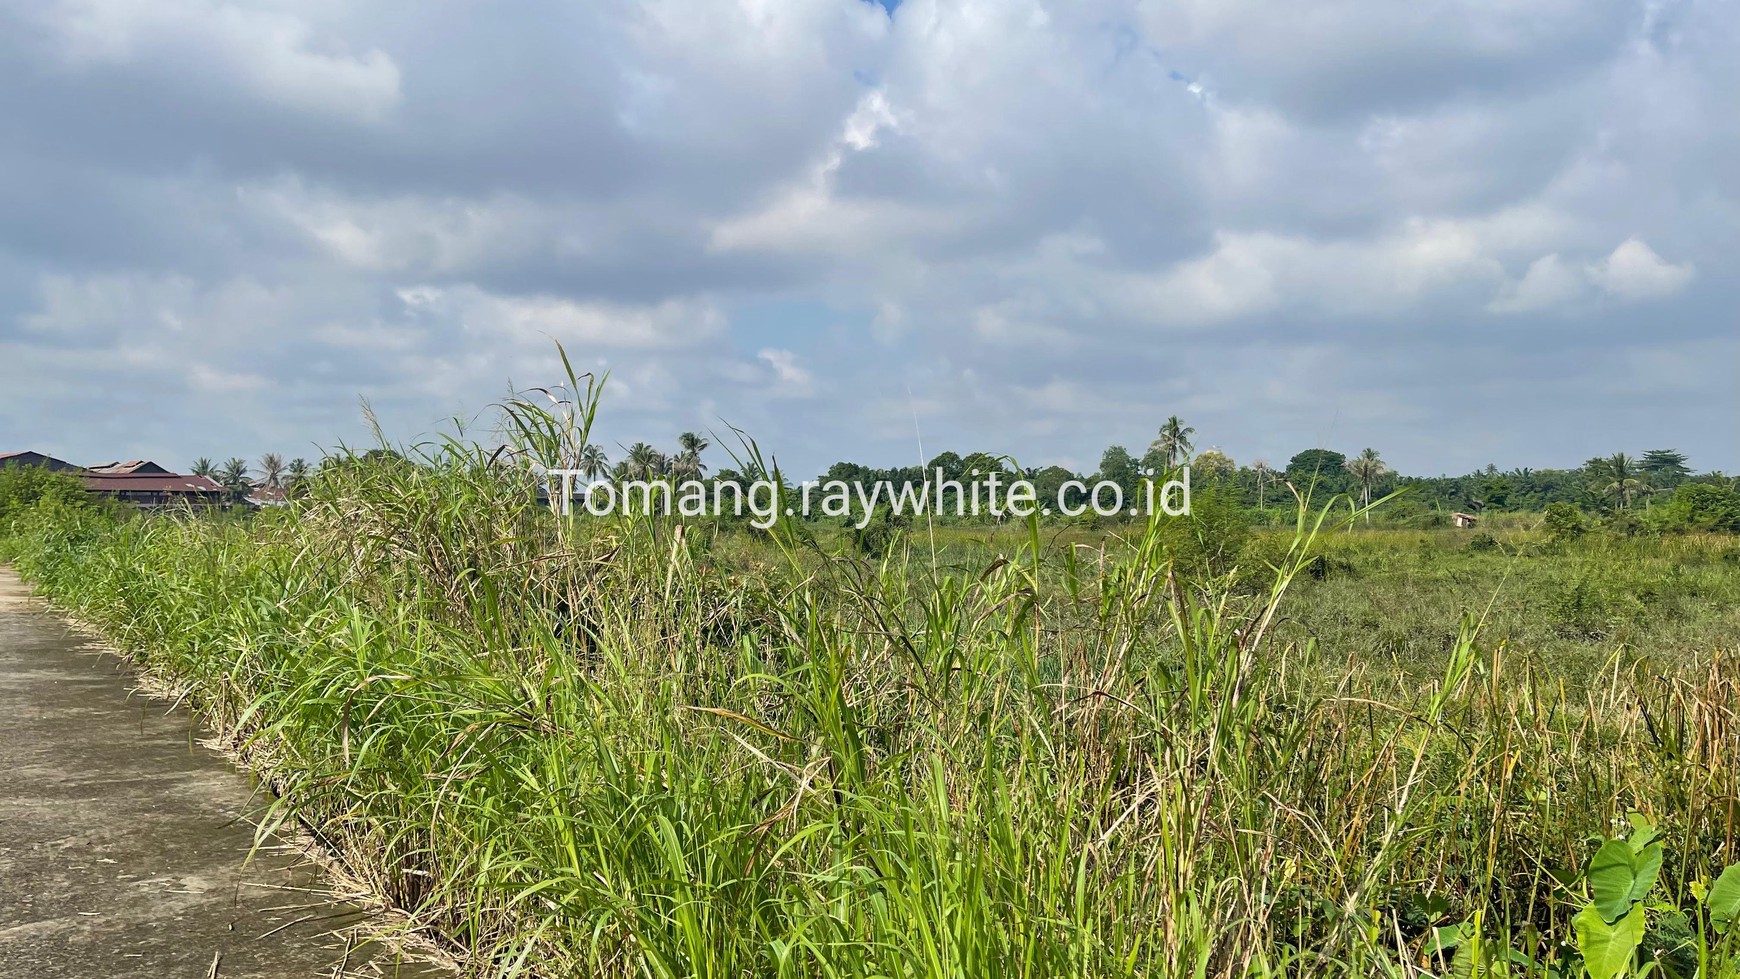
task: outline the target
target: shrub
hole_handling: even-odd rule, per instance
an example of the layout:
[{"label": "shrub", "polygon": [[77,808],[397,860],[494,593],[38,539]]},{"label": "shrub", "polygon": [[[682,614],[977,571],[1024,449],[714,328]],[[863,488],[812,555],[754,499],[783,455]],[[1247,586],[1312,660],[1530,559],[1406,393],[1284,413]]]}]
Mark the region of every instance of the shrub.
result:
[{"label": "shrub", "polygon": [[1574,504],[1563,502],[1549,503],[1545,509],[1543,526],[1550,540],[1557,542],[1564,542],[1578,539],[1587,532],[1588,526],[1583,514]]},{"label": "shrub", "polygon": [[1655,510],[1655,523],[1664,530],[1740,533],[1740,493],[1733,488],[1705,483],[1684,483],[1679,486],[1672,499]]},{"label": "shrub", "polygon": [[75,505],[88,502],[89,497],[76,475],[34,466],[0,466],[0,520],[8,519],[18,512],[45,500]]}]

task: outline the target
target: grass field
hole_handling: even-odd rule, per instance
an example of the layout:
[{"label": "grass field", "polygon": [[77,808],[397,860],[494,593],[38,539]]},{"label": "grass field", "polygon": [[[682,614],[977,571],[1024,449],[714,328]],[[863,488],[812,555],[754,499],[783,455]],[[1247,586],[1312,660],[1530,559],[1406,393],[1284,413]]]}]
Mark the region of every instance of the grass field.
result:
[{"label": "grass field", "polygon": [[416,460],[327,466],[296,509],[247,521],[163,516],[132,520],[56,505],[24,515],[0,548],[45,592],[181,687],[281,791],[274,818],[303,820],[365,881],[485,974],[687,977],[1429,975],[1736,975],[1740,844],[1740,568],[1733,539],[1596,540],[1553,546],[1526,528],[1486,535],[1353,529],[1305,510],[1293,532],[1262,531],[1207,559],[1178,520],[1105,530],[909,528],[869,558],[839,535],[783,523],[768,533],[640,518],[555,522],[480,449],[445,441]]}]

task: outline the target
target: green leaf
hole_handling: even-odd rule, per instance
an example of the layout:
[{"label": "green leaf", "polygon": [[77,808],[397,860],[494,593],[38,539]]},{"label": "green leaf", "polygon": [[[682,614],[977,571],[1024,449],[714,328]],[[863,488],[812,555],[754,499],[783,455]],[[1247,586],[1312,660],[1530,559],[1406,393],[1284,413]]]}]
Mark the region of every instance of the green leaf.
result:
[{"label": "green leaf", "polygon": [[1712,922],[1719,933],[1725,933],[1735,920],[1740,919],[1740,862],[1728,867],[1719,877],[1709,892],[1705,904],[1709,911]]},{"label": "green leaf", "polygon": [[1647,846],[1637,853],[1633,868],[1635,876],[1630,896],[1632,902],[1642,901],[1654,886],[1656,882],[1663,863],[1663,847],[1659,842]]},{"label": "green leaf", "polygon": [[1579,947],[1589,979],[1613,979],[1630,971],[1635,959],[1635,951],[1643,939],[1646,923],[1642,906],[1633,906],[1630,912],[1614,924],[1607,923],[1596,905],[1590,904],[1578,913],[1573,920]]},{"label": "green leaf", "polygon": [[1658,834],[1658,829],[1655,823],[1639,813],[1633,812],[1627,814],[1626,818],[1633,830],[1628,842],[1634,852],[1641,853],[1646,846],[1654,840]]},{"label": "green leaf", "polygon": [[1612,840],[1607,842],[1597,851],[1589,867],[1588,879],[1596,906],[1605,922],[1614,922],[1626,915],[1634,901],[1633,892],[1638,880],[1637,867],[1638,857],[1625,841]]},{"label": "green leaf", "polygon": [[1427,954],[1434,954],[1458,947],[1477,935],[1473,925],[1468,922],[1463,922],[1454,925],[1437,927],[1423,949]]}]

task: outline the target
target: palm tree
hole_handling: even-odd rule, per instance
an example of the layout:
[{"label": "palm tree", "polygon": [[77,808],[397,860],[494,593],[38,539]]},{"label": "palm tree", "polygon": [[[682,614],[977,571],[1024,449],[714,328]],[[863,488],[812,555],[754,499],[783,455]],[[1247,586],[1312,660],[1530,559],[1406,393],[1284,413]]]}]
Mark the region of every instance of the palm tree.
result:
[{"label": "palm tree", "polygon": [[1151,443],[1150,448],[1158,451],[1164,456],[1167,470],[1175,469],[1180,461],[1188,457],[1193,445],[1190,437],[1197,431],[1192,427],[1186,426],[1178,416],[1172,415],[1159,430],[1159,437]]},{"label": "palm tree", "polygon": [[239,502],[247,497],[250,487],[248,481],[248,466],[246,460],[240,457],[231,457],[224,462],[217,472],[216,480],[227,489],[230,502]]},{"label": "palm tree", "polygon": [[1259,498],[1259,509],[1264,509],[1266,486],[1273,480],[1273,470],[1264,459],[1256,459],[1251,464],[1251,469],[1255,475]]},{"label": "palm tree", "polygon": [[277,453],[269,452],[262,455],[259,461],[258,466],[261,476],[261,484],[266,488],[276,490],[284,487],[285,465],[283,457]]},{"label": "palm tree", "polygon": [[1368,447],[1357,456],[1345,462],[1344,466],[1360,485],[1362,493],[1362,504],[1365,509],[1366,523],[1370,522],[1370,504],[1372,488],[1390,471],[1376,450]]},{"label": "palm tree", "polygon": [[191,472],[194,475],[213,479],[218,473],[217,467],[209,457],[199,457],[192,465]]},{"label": "palm tree", "polygon": [[649,479],[659,472],[661,456],[649,443],[637,442],[628,448],[626,460],[628,471],[633,478]]},{"label": "palm tree", "polygon": [[578,458],[578,467],[588,479],[597,479],[609,471],[609,460],[600,446],[589,443],[582,448]]},{"label": "palm tree", "polygon": [[1609,458],[1591,460],[1588,465],[1602,493],[1619,499],[1619,509],[1628,509],[1633,498],[1644,485],[1635,460],[1620,451]]},{"label": "palm tree", "polygon": [[681,451],[674,462],[673,470],[697,479],[703,475],[706,467],[700,460],[700,455],[711,444],[706,438],[696,432],[683,432],[678,439]]}]

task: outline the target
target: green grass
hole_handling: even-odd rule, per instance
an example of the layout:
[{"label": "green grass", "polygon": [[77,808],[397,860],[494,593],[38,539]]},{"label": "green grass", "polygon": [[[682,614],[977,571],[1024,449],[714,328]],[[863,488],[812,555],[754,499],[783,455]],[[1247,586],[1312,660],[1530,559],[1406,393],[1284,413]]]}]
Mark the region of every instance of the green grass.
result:
[{"label": "green grass", "polygon": [[[1598,845],[1636,811],[1660,825],[1667,851],[1640,963],[1699,968],[1673,914],[1697,914],[1693,887],[1740,856],[1740,667],[1735,660],[1734,574],[1723,539],[1548,549],[1522,536],[1482,552],[1445,533],[1344,532],[1305,513],[1292,534],[1254,538],[1236,572],[1182,571],[1177,528],[1160,519],[1110,538],[1030,526],[974,536],[915,528],[876,560],[787,524],[768,534],[646,520],[556,522],[483,450],[449,439],[393,459],[328,466],[297,509],[248,522],[167,517],[130,520],[46,504],[16,522],[2,549],[38,587],[179,685],[282,792],[274,818],[305,821],[356,874],[486,974],[679,977],[1449,975],[1456,950],[1510,948],[1528,959],[1486,974],[1579,975],[1570,921],[1589,899],[1581,877]],[[584,439],[589,412],[516,404],[523,447],[553,459]],[[1567,635],[1547,607],[1582,580],[1600,584],[1600,634]],[[1738,935],[1704,941],[1702,976],[1734,976]],[[1464,922],[1493,944],[1433,945]]]}]

